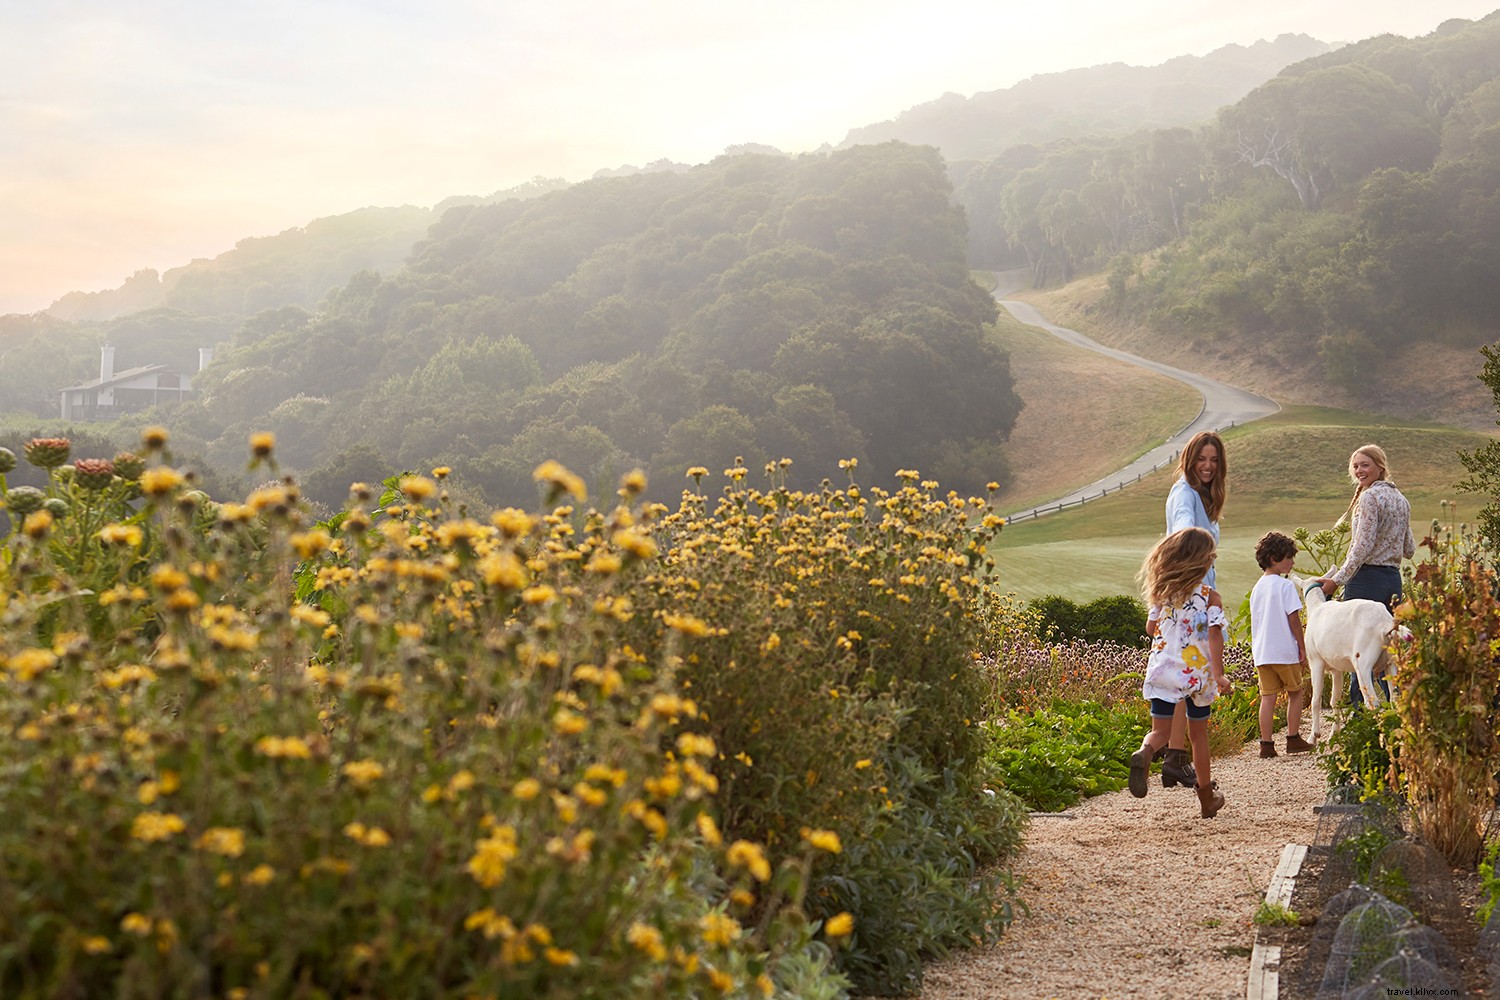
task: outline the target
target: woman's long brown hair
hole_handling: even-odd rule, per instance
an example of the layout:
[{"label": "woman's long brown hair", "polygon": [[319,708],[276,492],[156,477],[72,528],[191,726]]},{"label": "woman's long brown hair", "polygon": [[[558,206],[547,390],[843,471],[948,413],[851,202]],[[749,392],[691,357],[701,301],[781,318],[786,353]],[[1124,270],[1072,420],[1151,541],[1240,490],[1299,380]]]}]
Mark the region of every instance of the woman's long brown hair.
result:
[{"label": "woman's long brown hair", "polygon": [[[1179,472],[1183,479],[1201,495],[1209,521],[1219,522],[1227,497],[1227,454],[1222,440],[1216,432],[1204,431],[1195,435],[1182,450],[1179,460]],[[1193,472],[1193,466],[1205,446],[1210,444],[1216,446],[1219,461],[1217,475],[1211,484],[1197,484]]]}]

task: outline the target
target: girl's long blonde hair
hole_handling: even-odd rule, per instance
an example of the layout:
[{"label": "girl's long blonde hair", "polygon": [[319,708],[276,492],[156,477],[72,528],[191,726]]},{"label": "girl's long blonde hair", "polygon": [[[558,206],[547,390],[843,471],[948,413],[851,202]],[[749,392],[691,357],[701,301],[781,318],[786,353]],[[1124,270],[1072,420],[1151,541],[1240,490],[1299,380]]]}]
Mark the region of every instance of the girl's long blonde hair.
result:
[{"label": "girl's long blonde hair", "polygon": [[1193,595],[1215,560],[1216,544],[1211,533],[1202,528],[1187,527],[1164,537],[1149,552],[1137,576],[1146,602],[1149,606],[1165,607],[1179,605]]},{"label": "girl's long blonde hair", "polygon": [[1353,473],[1354,462],[1358,456],[1363,455],[1372,460],[1379,470],[1379,475],[1376,481],[1391,481],[1387,456],[1381,447],[1375,444],[1367,444],[1359,447],[1351,455],[1349,461],[1349,476],[1355,483],[1354,492],[1348,507],[1342,516],[1335,522],[1335,526],[1346,521],[1351,521],[1360,497],[1365,487],[1358,482]]},{"label": "girl's long blonde hair", "polygon": [[[1179,474],[1189,486],[1194,488],[1202,498],[1209,521],[1219,522],[1227,497],[1227,458],[1223,441],[1216,432],[1204,431],[1195,435],[1182,450],[1179,457]],[[1218,455],[1218,470],[1213,482],[1206,484],[1195,484],[1193,467],[1204,447],[1211,444],[1215,447]]]}]

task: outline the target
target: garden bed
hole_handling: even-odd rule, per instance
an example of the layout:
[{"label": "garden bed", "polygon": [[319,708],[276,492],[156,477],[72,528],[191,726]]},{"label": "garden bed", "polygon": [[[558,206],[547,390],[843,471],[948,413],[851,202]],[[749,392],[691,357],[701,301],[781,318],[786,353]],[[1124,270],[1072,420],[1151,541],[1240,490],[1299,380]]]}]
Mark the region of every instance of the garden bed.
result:
[{"label": "garden bed", "polygon": [[[1256,940],[1257,950],[1279,949],[1279,962],[1268,960],[1267,969],[1275,986],[1258,994],[1262,1000],[1315,1000],[1324,978],[1341,914],[1323,915],[1330,902],[1340,873],[1329,869],[1340,861],[1329,849],[1308,849],[1294,878],[1288,908],[1300,916],[1296,926],[1258,926]],[[1451,947],[1454,963],[1443,970],[1463,996],[1490,996],[1491,980],[1487,961],[1478,952],[1480,927],[1473,915],[1485,899],[1478,874],[1472,871],[1447,870],[1457,905],[1459,919],[1442,921],[1441,935]],[[1409,988],[1433,991],[1424,995],[1441,996],[1439,983],[1410,982]],[[1252,962],[1251,979],[1253,983],[1257,973]]]}]

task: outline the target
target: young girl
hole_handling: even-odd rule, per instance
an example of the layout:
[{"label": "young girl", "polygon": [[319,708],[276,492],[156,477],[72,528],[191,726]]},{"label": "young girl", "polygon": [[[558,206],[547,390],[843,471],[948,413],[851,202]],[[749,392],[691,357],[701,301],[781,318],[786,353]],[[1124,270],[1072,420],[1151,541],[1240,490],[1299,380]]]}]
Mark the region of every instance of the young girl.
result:
[{"label": "young girl", "polygon": [[1212,818],[1224,804],[1224,797],[1211,783],[1207,722],[1215,696],[1232,690],[1223,668],[1225,618],[1220,595],[1203,580],[1214,561],[1216,544],[1210,531],[1190,526],[1164,537],[1149,553],[1139,574],[1148,608],[1147,634],[1153,638],[1142,695],[1149,700],[1152,725],[1139,750],[1130,758],[1129,788],[1136,797],[1145,797],[1153,754],[1168,742],[1175,705],[1186,701],[1189,740],[1196,766],[1196,789],[1202,818]]}]

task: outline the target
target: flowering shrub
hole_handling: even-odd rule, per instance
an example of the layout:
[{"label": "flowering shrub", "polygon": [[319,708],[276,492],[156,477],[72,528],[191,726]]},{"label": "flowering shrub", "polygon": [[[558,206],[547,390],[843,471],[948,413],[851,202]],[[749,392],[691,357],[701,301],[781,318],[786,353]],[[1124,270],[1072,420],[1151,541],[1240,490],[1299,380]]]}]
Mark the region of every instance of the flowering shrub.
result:
[{"label": "flowering shrub", "polygon": [[1500,735],[1497,731],[1497,690],[1500,686],[1500,605],[1496,596],[1500,584],[1477,539],[1464,535],[1441,534],[1435,529],[1421,544],[1431,553],[1416,569],[1404,601],[1396,610],[1397,621],[1411,630],[1411,642],[1396,642],[1397,677],[1394,685],[1400,725],[1391,736],[1393,764],[1409,804],[1415,830],[1455,867],[1473,867],[1480,858],[1487,823],[1496,802],[1496,775],[1500,768]]},{"label": "flowering shrub", "polygon": [[840,958],[862,992],[898,992],[916,984],[923,954],[994,937],[1010,918],[1009,901],[985,866],[1018,846],[1024,811],[1010,795],[988,795],[978,722],[985,678],[972,655],[985,628],[984,597],[992,569],[985,550],[1002,523],[984,500],[935,495],[936,484],[902,472],[905,485],[893,492],[849,486],[804,493],[778,483],[785,466],[772,466],[766,490],[742,486],[748,470],[739,465],[725,471],[729,483],[714,503],[698,490],[708,471],[698,468],[678,510],[662,513],[653,536],[661,541],[660,561],[632,597],[636,614],[623,634],[646,661],[666,663],[703,712],[684,727],[712,741],[719,754],[717,803],[725,833],[765,843],[773,859],[795,851],[807,825],[843,832],[843,851],[819,855],[806,907],[812,919],[849,911],[855,920],[850,947]]},{"label": "flowering shrub", "polygon": [[[838,856],[838,834],[811,822],[775,847],[726,835],[716,816],[718,753],[696,695],[642,649],[669,651],[691,611],[660,604],[655,632],[630,611],[653,560],[635,477],[627,477],[621,502],[607,512],[502,510],[481,521],[446,504],[440,472],[396,480],[372,514],[373,494],[357,488],[348,510],[328,525],[309,524],[294,483],[275,479],[239,502],[211,503],[164,460],[165,435],[146,438],[152,461],[130,481],[96,461],[67,468],[57,440],[29,450],[50,470],[47,489],[6,499],[12,522],[0,568],[0,918],[0,994],[9,997],[587,996],[608,985],[622,995],[839,996],[848,982],[831,968],[831,952],[859,928],[851,914],[825,909],[822,922],[808,922],[802,906],[815,858]],[[584,491],[563,469],[537,470],[555,500]],[[272,461],[269,437],[251,442],[256,459]],[[640,646],[620,641],[627,623]]]},{"label": "flowering shrub", "polygon": [[[855,976],[866,991],[909,986],[927,953],[995,935],[1011,916],[1002,873],[979,869],[1018,845],[1024,813],[1009,795],[985,795],[975,714],[982,677],[970,652],[984,620],[985,548],[1000,523],[983,501],[933,497],[930,483],[886,491],[746,489],[738,467],[716,508],[692,491],[677,511],[639,502],[645,477],[629,474],[609,510],[587,508],[583,481],[553,462],[536,469],[547,499],[541,512],[506,509],[478,518],[447,498],[444,469],[354,488],[344,512],[312,524],[293,481],[273,478],[240,501],[213,503],[171,466],[164,432],[148,431],[144,461],[128,455],[67,463],[67,441],[36,441],[27,453],[49,470],[46,489],[5,491],[13,527],[0,550],[0,920],[0,994],[279,997],[367,994],[464,997],[621,995],[837,997]],[[255,435],[251,462],[275,468],[273,439]]]}]

